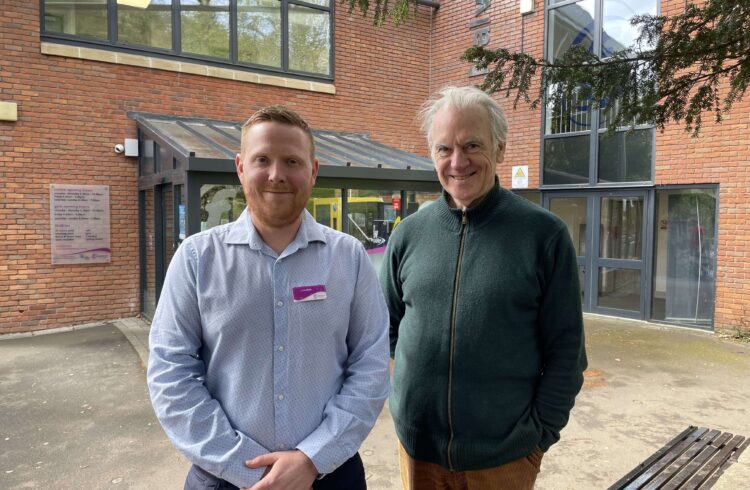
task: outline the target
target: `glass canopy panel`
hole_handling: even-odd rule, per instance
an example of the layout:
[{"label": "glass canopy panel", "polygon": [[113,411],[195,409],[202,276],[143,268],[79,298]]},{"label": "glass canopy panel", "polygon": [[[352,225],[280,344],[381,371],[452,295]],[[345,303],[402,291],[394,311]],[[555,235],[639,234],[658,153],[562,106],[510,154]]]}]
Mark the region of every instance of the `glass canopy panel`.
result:
[{"label": "glass canopy panel", "polygon": [[289,69],[297,71],[330,75],[330,13],[326,11],[290,4],[288,17],[289,29]]},{"label": "glass canopy panel", "polygon": [[196,0],[181,0],[181,19],[182,51],[195,54],[224,59],[229,59],[229,0],[214,0],[209,3]]},{"label": "glass canopy panel", "polygon": [[164,49],[172,50],[172,0],[152,0],[146,8],[129,6],[118,4],[117,19],[118,27],[117,32],[118,42]]},{"label": "glass canopy panel", "polygon": [[63,2],[56,0],[44,0],[44,29],[49,32],[55,32],[104,40],[108,39],[108,17],[107,0],[71,0]]},{"label": "glass canopy panel", "polygon": [[224,153],[215,148],[202,138],[176,122],[164,120],[152,120],[147,122],[179,147],[187,151],[195,152],[195,156],[201,158],[215,158],[226,159],[227,157]]},{"label": "glass canopy panel", "polygon": [[281,4],[278,0],[238,0],[237,6],[238,12],[238,24],[237,28],[238,36],[237,48],[239,61],[254,64],[277,67],[281,67],[281,39],[282,35]]},{"label": "glass canopy panel", "polygon": [[185,125],[198,132],[203,136],[209,139],[215,143],[225,148],[230,153],[237,153],[240,149],[240,145],[234,140],[230,138],[202,123],[194,122],[189,122]]}]

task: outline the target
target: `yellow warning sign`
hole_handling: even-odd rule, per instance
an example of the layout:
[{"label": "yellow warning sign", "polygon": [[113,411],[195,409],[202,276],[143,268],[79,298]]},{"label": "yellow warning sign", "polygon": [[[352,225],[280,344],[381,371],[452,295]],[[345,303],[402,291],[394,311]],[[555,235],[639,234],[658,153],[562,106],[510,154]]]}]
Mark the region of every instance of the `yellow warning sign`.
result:
[{"label": "yellow warning sign", "polygon": [[514,176],[514,177],[518,178],[522,178],[526,176],[525,175],[522,168],[519,167],[516,172]]}]

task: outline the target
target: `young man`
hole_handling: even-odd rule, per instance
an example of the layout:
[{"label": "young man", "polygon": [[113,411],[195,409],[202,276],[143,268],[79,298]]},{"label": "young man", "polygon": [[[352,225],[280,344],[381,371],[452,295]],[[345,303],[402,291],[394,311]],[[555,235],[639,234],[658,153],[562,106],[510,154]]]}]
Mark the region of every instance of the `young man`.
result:
[{"label": "young man", "polygon": [[364,468],[356,451],[374,424],[388,392],[387,312],[375,273],[361,244],[354,238],[317,224],[305,209],[318,171],[312,134],[304,120],[286,108],[275,106],[257,111],[243,127],[241,152],[236,158],[237,172],[249,206],[236,221],[189,237],[177,251],[169,267],[151,330],[148,383],[155,412],[172,442],[193,463],[184,488],[319,489],[365,489]]},{"label": "young man", "polygon": [[533,489],[543,454],[559,438],[582,382],[586,362],[576,257],[564,223],[551,214],[500,187],[494,174],[505,153],[507,122],[498,104],[484,92],[472,87],[443,89],[423,110],[423,125],[444,195],[431,206],[403,221],[391,237],[380,274],[390,313],[391,354],[395,360],[390,406],[400,443],[402,481],[405,489]]}]

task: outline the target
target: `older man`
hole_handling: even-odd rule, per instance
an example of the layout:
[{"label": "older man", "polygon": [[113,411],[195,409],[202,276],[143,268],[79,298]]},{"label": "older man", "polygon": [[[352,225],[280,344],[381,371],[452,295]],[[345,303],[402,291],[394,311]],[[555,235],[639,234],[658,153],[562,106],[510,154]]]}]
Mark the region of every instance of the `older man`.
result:
[{"label": "older man", "polygon": [[249,206],[236,221],[192,236],[181,245],[170,264],[151,330],[148,384],[156,414],[175,446],[193,463],[185,484],[185,489],[329,489],[366,489],[363,465],[357,451],[378,416],[388,392],[387,312],[374,270],[361,244],[356,239],[317,224],[305,208],[318,172],[312,134],[304,120],[286,108],[275,106],[257,111],[243,127],[241,151],[235,165]]},{"label": "older man", "polygon": [[500,187],[494,169],[503,161],[506,145],[507,122],[499,105],[485,93],[472,87],[443,89],[421,112],[430,150],[444,195],[431,206],[403,221],[391,237],[380,274],[390,314],[391,356],[395,359],[390,406],[400,444],[402,482],[405,489],[532,489],[545,451],[558,440],[582,383],[586,361],[576,258],[565,224],[555,216]]}]

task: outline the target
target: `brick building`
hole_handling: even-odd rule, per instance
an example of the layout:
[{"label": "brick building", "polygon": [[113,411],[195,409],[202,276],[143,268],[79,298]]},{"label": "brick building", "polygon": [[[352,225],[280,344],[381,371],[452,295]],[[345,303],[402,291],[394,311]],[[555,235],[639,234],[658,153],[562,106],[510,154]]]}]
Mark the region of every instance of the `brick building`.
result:
[{"label": "brick building", "polygon": [[[231,219],[242,203],[227,162],[236,135],[231,128],[259,107],[282,102],[308,118],[325,150],[325,138],[331,138],[331,162],[339,152],[373,151],[369,169],[332,169],[321,182],[310,207],[318,220],[351,232],[377,249],[392,224],[434,197],[435,183],[415,169],[391,171],[384,162],[398,151],[427,156],[414,114],[428,95],[443,85],[481,82],[458,57],[475,42],[554,58],[571,45],[582,44],[604,55],[633,39],[627,19],[639,13],[675,13],[685,5],[675,0],[485,1],[421,2],[408,25],[373,27],[371,17],[351,12],[333,0],[161,0],[148,2],[105,0],[5,0],[0,10],[0,223],[6,232],[0,235],[0,333],[37,330],[151,313],[158,296],[160,276],[181,236]],[[706,124],[699,138],[691,138],[678,124],[661,133],[647,126],[609,136],[600,132],[601,116],[583,105],[557,115],[498,99],[507,109],[510,128],[506,160],[498,171],[502,184],[560,215],[567,222],[579,254],[584,309],[590,312],[707,328],[745,328],[745,307],[750,304],[750,267],[747,263],[747,170],[739,163],[750,154],[747,139],[747,101],[737,104],[721,125]],[[53,262],[52,188],[63,185],[109,187],[109,261],[86,263]],[[138,141],[138,159],[112,150],[129,139]],[[222,156],[195,163],[193,143]],[[164,128],[170,124],[189,136],[204,135],[190,144]],[[204,169],[191,195],[190,165]]]}]

